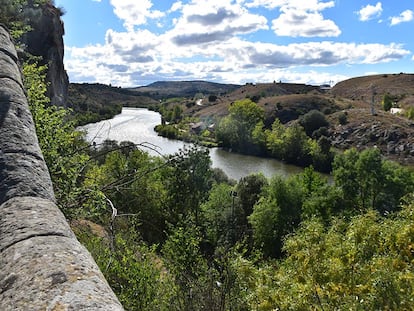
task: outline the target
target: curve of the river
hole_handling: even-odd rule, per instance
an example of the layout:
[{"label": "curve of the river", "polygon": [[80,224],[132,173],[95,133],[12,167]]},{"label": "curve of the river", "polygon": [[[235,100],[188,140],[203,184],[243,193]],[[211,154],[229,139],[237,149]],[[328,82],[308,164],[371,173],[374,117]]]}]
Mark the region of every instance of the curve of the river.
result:
[{"label": "curve of the river", "polygon": [[[86,132],[86,139],[90,142],[101,143],[107,139],[115,140],[119,142],[124,141],[130,141],[136,144],[146,144],[155,148],[145,148],[152,155],[165,155],[172,154],[189,145],[181,141],[168,139],[160,136],[159,137],[153,128],[161,122],[161,117],[159,113],[140,108],[123,108],[122,113],[111,119],[87,125],[80,128]],[[221,169],[231,178],[237,180],[252,173],[256,173],[260,172],[269,178],[276,174],[286,176],[302,172],[301,168],[283,163],[274,159],[264,158],[233,153],[217,148],[210,148],[210,156],[212,163],[212,167],[216,167]]]}]

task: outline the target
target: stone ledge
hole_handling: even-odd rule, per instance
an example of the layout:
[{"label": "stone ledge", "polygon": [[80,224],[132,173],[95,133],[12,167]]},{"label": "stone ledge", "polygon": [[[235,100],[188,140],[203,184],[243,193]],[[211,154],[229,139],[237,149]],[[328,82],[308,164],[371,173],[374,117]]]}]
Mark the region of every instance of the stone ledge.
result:
[{"label": "stone ledge", "polygon": [[15,153],[6,153],[0,152],[0,178],[1,182],[0,187],[0,204],[1,204],[15,197],[34,197],[46,199],[54,201],[55,199],[51,182],[47,167],[43,159],[36,156],[30,156],[29,154]]},{"label": "stone ledge", "polygon": [[5,311],[17,310],[21,311],[42,310],[104,310],[119,311],[123,309],[91,257],[85,248],[75,239],[62,236],[40,236],[27,239],[11,246],[1,253],[0,262],[0,310]]},{"label": "stone ledge", "polygon": [[56,205],[51,201],[35,197],[15,197],[0,205],[0,252],[22,241],[38,236],[61,236],[76,239],[63,215]]}]

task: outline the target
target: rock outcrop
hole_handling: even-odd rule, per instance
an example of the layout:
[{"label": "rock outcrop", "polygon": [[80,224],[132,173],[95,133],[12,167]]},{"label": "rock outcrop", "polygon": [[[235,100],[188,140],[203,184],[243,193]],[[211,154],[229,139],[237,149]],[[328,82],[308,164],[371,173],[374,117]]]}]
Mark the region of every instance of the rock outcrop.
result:
[{"label": "rock outcrop", "polygon": [[69,81],[65,70],[63,61],[64,57],[64,45],[63,41],[64,27],[61,17],[61,10],[55,7],[52,4],[48,3],[36,9],[32,14],[31,25],[33,30],[24,35],[22,40],[26,47],[26,51],[33,55],[42,57],[42,63],[48,66],[47,80],[49,83],[48,92],[48,96],[51,100],[51,105],[66,106]]},{"label": "rock outcrop", "polygon": [[22,84],[16,51],[5,28],[0,25],[0,129],[1,133],[0,146],[0,311],[15,310],[124,310],[114,294],[94,261],[88,252],[77,240],[63,215],[56,205],[49,174],[41,153]]},{"label": "rock outcrop", "polygon": [[[378,111],[377,115],[372,116],[369,109],[355,109],[346,111],[353,121],[342,125],[337,125],[331,128],[329,132],[329,136],[333,147],[344,150],[354,147],[360,150],[375,147],[380,149],[382,154],[388,158],[405,165],[414,165],[414,145],[413,141],[414,133],[414,122],[405,118],[395,116],[391,117],[390,113],[382,111]],[[364,120],[361,122],[356,122],[359,120]]]}]

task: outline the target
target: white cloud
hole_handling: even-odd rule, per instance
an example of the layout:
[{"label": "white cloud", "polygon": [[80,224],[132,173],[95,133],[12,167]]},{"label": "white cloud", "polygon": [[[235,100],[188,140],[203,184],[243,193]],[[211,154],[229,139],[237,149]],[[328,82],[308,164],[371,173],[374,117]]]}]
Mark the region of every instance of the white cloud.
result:
[{"label": "white cloud", "polygon": [[329,1],[326,2],[318,0],[254,0],[245,4],[248,7],[264,7],[270,9],[274,9],[279,8],[281,13],[280,16],[272,21],[272,28],[277,35],[282,36],[305,37],[336,37],[340,35],[341,31],[333,20],[325,19],[321,12],[326,9],[331,8],[335,6],[335,1]]},{"label": "white cloud", "polygon": [[140,1],[132,0],[110,0],[111,4],[114,8],[114,14],[124,21],[124,26],[129,30],[133,30],[134,26],[141,25],[145,24],[148,19],[155,19],[163,17],[166,14],[157,10],[151,10],[153,5],[151,0],[138,0]]},{"label": "white cloud", "polygon": [[403,22],[408,22],[413,20],[414,18],[414,16],[413,11],[409,10],[404,10],[400,15],[395,17],[391,17],[391,24],[389,25],[393,26],[399,24]]},{"label": "white cloud", "polygon": [[357,13],[359,15],[359,19],[362,21],[367,21],[372,19],[377,18],[381,16],[383,10],[382,7],[382,3],[380,2],[376,2],[378,3],[374,6],[372,5],[368,5],[366,6],[361,8]]},{"label": "white cloud", "polygon": [[[335,23],[322,15],[322,11],[335,5],[334,1],[302,0],[192,0],[187,3],[183,1],[175,1],[169,10],[164,13],[154,10],[150,0],[140,0],[138,5],[136,0],[111,0],[116,15],[125,22],[126,31],[107,30],[104,43],[80,48],[66,48],[65,65],[72,81],[97,82],[123,86],[132,86],[145,85],[158,80],[190,80],[199,79],[229,83],[242,83],[254,81],[268,82],[281,80],[287,82],[320,83],[343,80],[344,76],[320,72],[322,67],[347,65],[374,64],[400,60],[410,53],[400,44],[367,44],[345,43],[327,41],[294,43],[285,45],[261,42],[251,42],[246,39],[246,34],[252,34],[260,30],[269,30],[268,21],[264,16],[249,11],[248,7],[260,6],[280,10],[280,16],[272,22],[272,30],[279,35],[309,37],[338,36],[341,32]],[[157,23],[162,14],[170,14],[176,19],[171,21],[171,16],[165,16],[162,21],[170,24],[157,34],[145,28],[142,23]]]},{"label": "white cloud", "polygon": [[180,1],[178,1],[174,3],[173,4],[171,7],[170,12],[175,12],[181,10],[183,6],[183,3]]},{"label": "white cloud", "polygon": [[[287,80],[288,72],[296,68],[330,66],[345,64],[371,64],[388,62],[400,59],[411,53],[398,44],[365,44],[326,42],[312,42],[283,45],[268,43],[251,42],[235,37],[214,44],[202,45],[176,45],[172,40],[171,34],[156,35],[146,30],[140,30],[132,32],[118,32],[111,30],[107,33],[105,44],[85,47],[66,49],[70,60],[65,63],[72,80],[95,81],[124,86],[134,86],[147,84],[156,80],[167,80],[174,79],[179,80],[202,79],[232,83],[238,83],[244,81],[271,81],[280,79]],[[291,81],[302,81],[297,77]],[[276,71],[285,73],[276,75]]]},{"label": "white cloud", "polygon": [[283,8],[283,7],[288,8],[300,9],[310,11],[321,11],[335,6],[335,1],[329,1],[325,2],[320,0],[254,0],[246,3],[246,7],[264,7],[268,9]]},{"label": "white cloud", "polygon": [[240,5],[231,3],[232,1],[215,0],[211,1],[194,0],[189,4],[182,6],[182,16],[174,22],[174,29],[167,34],[173,42],[178,46],[185,45],[196,45],[228,40],[236,35],[251,33],[263,29],[268,29],[266,17],[250,13]]},{"label": "white cloud", "polygon": [[317,12],[311,12],[298,9],[291,9],[287,8],[282,10],[282,14],[272,22],[272,28],[276,34],[280,36],[305,37],[335,37],[339,36],[341,32],[337,25],[331,20],[324,19],[321,13]]}]

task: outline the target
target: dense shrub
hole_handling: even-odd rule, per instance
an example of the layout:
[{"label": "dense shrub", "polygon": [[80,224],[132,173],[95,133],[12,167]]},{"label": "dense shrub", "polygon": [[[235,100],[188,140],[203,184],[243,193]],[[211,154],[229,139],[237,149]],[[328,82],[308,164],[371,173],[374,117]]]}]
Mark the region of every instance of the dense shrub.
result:
[{"label": "dense shrub", "polygon": [[302,116],[300,120],[300,124],[302,125],[305,130],[306,134],[311,137],[314,131],[319,129],[319,128],[328,126],[329,124],[327,120],[326,119],[324,114],[317,110],[312,110]]}]

